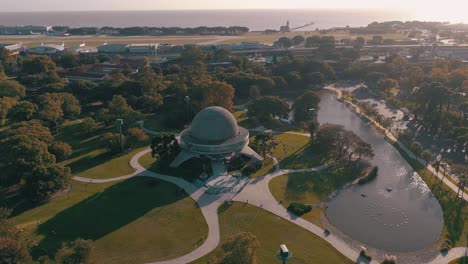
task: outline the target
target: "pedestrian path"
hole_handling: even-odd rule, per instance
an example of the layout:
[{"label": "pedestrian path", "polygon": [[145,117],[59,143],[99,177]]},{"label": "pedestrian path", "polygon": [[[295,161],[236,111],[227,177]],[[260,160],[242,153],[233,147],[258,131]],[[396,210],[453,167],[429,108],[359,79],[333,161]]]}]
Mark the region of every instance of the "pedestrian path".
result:
[{"label": "pedestrian path", "polygon": [[[213,195],[206,192],[208,188],[197,186],[181,178],[160,174],[146,170],[138,161],[143,155],[151,152],[150,147],[138,153],[131,159],[130,164],[136,171],[131,174],[109,179],[92,179],[74,176],[73,180],[90,183],[101,183],[119,181],[134,177],[141,176],[150,177],[169,182],[183,189],[198,205],[202,213],[209,228],[208,236],[201,246],[200,246],[193,251],[183,256],[173,259],[148,263],[151,264],[179,264],[192,262],[212,252],[220,243],[220,236],[218,212],[218,207],[226,201],[248,202],[248,203],[268,211],[307,230],[321,238],[328,243],[345,256],[353,261],[359,261],[359,251],[334,234],[328,234],[321,228],[291,213],[276,200],[269,189],[269,182],[275,178],[287,174],[291,174],[301,172],[311,172],[323,170],[329,168],[332,164],[327,164],[313,168],[295,169],[281,169],[277,159],[273,158],[276,170],[275,171],[257,179],[250,180],[240,192],[235,194],[231,193]],[[466,256],[468,248],[454,248],[445,255],[441,254],[428,264],[446,264],[455,259]],[[377,263],[374,259],[371,264]]]}]

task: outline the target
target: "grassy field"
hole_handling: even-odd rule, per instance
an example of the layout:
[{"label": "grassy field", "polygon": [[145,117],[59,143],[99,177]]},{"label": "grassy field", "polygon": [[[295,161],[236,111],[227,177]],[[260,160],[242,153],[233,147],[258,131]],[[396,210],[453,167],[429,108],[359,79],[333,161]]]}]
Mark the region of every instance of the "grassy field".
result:
[{"label": "grassy field", "polygon": [[129,165],[130,161],[133,156],[149,147],[147,146],[141,147],[130,151],[122,155],[118,156],[99,165],[86,170],[79,173],[77,176],[96,179],[104,179],[116,177],[125,175],[133,173],[135,170]]},{"label": "grassy field", "polygon": [[[306,147],[309,141],[309,138],[304,136],[294,134],[286,133],[282,133],[274,136],[276,141],[279,143],[274,149],[271,154],[273,157],[277,158],[280,164],[286,159],[291,156],[299,152]],[[274,167],[274,163],[270,158],[266,158],[263,163],[262,168],[250,176],[254,178],[262,176],[270,172]],[[251,142],[253,141],[253,137],[250,138]]]},{"label": "grassy field", "polygon": [[[252,32],[242,36],[216,36],[212,35],[206,36],[108,36],[104,35],[98,36],[69,36],[65,37],[36,35],[14,36],[2,36],[3,41],[10,43],[21,42],[29,46],[39,45],[42,43],[51,43],[58,44],[65,43],[66,46],[78,45],[84,43],[89,46],[96,46],[101,45],[106,42],[109,43],[131,43],[135,44],[140,43],[167,43],[176,45],[189,44],[202,44],[225,43],[255,42],[268,43],[272,43],[282,37],[293,37],[297,35],[302,35],[305,37],[316,35],[325,36],[334,36],[337,40],[346,39],[353,39],[358,37],[362,37],[368,40],[373,38],[374,34],[364,35],[352,35],[346,31],[340,31],[324,34],[314,31],[307,32],[303,31],[278,34],[267,35],[260,32]],[[396,33],[394,34],[386,34],[380,35],[385,39],[405,39],[406,35]]]},{"label": "grassy field", "polygon": [[442,234],[452,242],[453,247],[466,247],[468,244],[468,209],[465,202],[457,198],[455,193],[439,180],[434,180],[437,179],[418,162],[412,159],[394,143],[394,145],[400,153],[412,167],[417,172],[430,188],[442,207],[444,214],[444,230]]},{"label": "grassy field", "polygon": [[45,204],[21,213],[12,219],[25,231],[20,234],[38,244],[33,251],[36,257],[46,253],[53,254],[62,242],[81,238],[93,240],[95,249],[92,257],[93,263],[140,263],[170,259],[183,255],[191,251],[202,243],[206,237],[208,228],[200,211],[192,199],[172,184],[146,177],[139,177],[112,184],[94,184],[74,183],[70,194],[57,197]]},{"label": "grassy field", "polygon": [[[260,247],[257,252],[257,263],[266,264],[274,264],[281,263],[276,256],[280,244],[286,244],[293,254],[293,258],[287,263],[292,264],[319,264],[323,263],[332,264],[343,264],[352,262],[343,256],[327,243],[320,238],[309,232],[289,222],[261,209],[252,206],[239,203],[233,203],[233,205],[220,213],[221,242],[242,232],[250,232],[256,236],[260,243]],[[222,251],[219,246],[214,252],[192,263],[193,264],[205,264],[210,257],[217,254]]]},{"label": "grassy field", "polygon": [[[277,201],[282,201],[282,205],[286,208],[292,203],[299,203],[315,205],[320,205],[324,198],[325,198],[336,189],[352,181],[361,175],[361,170],[344,170],[340,169],[336,166],[330,167],[330,169],[318,172],[302,173],[298,173],[283,175],[272,180],[269,184],[270,191]],[[302,216],[305,219],[319,226],[323,227],[320,217],[322,209],[314,207],[312,211]]]},{"label": "grassy field", "polygon": [[132,173],[134,170],[129,164],[132,157],[140,151],[141,151],[146,147],[143,147],[132,150],[120,155],[112,155],[105,149],[99,141],[101,135],[106,132],[110,131],[113,132],[112,128],[105,129],[89,134],[82,133],[79,129],[79,121],[69,121],[65,122],[56,138],[58,140],[63,141],[71,145],[73,149],[73,155],[61,164],[71,168],[73,174],[83,177],[100,179],[117,177]]},{"label": "grassy field", "polygon": [[468,257],[462,257],[464,258],[457,259],[450,262],[449,264],[468,264]]}]

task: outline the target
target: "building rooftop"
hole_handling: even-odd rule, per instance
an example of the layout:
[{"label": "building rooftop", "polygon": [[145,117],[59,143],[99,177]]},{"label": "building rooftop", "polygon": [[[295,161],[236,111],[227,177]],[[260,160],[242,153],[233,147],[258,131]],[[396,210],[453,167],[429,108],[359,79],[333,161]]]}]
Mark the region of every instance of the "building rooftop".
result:
[{"label": "building rooftop", "polygon": [[228,140],[237,137],[239,134],[239,130],[236,119],[234,117],[229,111],[221,107],[215,106],[211,106],[213,107],[208,107],[199,112],[195,117],[192,123],[190,135],[194,138],[198,139],[202,141],[207,141],[218,142]]}]

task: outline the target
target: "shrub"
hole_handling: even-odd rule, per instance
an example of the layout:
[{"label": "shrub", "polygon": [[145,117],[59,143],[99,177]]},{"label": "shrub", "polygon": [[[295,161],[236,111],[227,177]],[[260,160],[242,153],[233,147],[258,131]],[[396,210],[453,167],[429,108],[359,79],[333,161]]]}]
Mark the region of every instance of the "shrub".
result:
[{"label": "shrub", "polygon": [[98,129],[99,126],[94,119],[90,117],[85,117],[87,118],[82,119],[82,121],[80,125],[80,130],[85,133],[90,133]]},{"label": "shrub", "polygon": [[54,143],[49,148],[49,152],[55,156],[57,160],[58,161],[62,161],[67,159],[71,156],[73,152],[72,148],[69,144],[59,141],[58,141]]},{"label": "shrub", "polygon": [[71,264],[76,263],[85,264],[90,263],[90,258],[93,249],[92,244],[93,243],[89,240],[78,239],[69,243],[65,243],[62,247],[57,253],[56,258],[56,262],[62,264]]},{"label": "shrub", "polygon": [[129,147],[133,147],[138,146],[143,143],[149,140],[149,136],[141,129],[137,128],[131,128],[127,131],[128,133],[127,140],[126,142]]},{"label": "shrub", "polygon": [[396,260],[397,260],[396,256],[389,255],[385,255],[385,259],[382,262],[382,264],[396,264]]},{"label": "shrub", "polygon": [[300,216],[306,213],[311,211],[312,210],[312,206],[299,203],[292,203],[288,206],[287,210],[299,216]]},{"label": "shrub", "polygon": [[369,261],[373,260],[372,259],[372,258],[369,254],[366,247],[362,246],[361,245],[360,252],[360,256],[368,260]]},{"label": "shrub", "polygon": [[[100,141],[101,141],[102,146],[107,149],[111,152],[113,153],[117,153],[121,151],[121,147],[120,138],[119,134],[107,132],[108,133],[103,134]],[[122,135],[122,141],[125,142],[125,136]]]},{"label": "shrub", "polygon": [[361,185],[371,181],[377,177],[378,173],[378,167],[376,166],[371,169],[371,170],[368,174],[358,180],[358,184],[360,184]]}]

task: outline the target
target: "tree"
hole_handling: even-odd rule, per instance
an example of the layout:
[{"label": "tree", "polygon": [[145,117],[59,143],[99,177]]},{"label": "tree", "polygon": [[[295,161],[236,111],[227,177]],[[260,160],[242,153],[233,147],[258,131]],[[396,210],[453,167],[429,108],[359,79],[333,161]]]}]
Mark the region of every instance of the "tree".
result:
[{"label": "tree", "polygon": [[315,139],[315,136],[316,132],[319,127],[319,124],[316,119],[312,119],[314,120],[310,120],[307,124],[307,130],[310,134],[310,140],[312,143]]},{"label": "tree", "polygon": [[63,161],[67,159],[71,156],[73,152],[72,147],[68,144],[61,141],[55,141],[49,148],[49,152],[55,156],[57,161]]},{"label": "tree", "polygon": [[395,80],[391,78],[385,78],[387,79],[382,79],[378,81],[377,85],[377,89],[378,89],[381,91],[385,92],[393,88],[398,88],[399,86],[398,82]]},{"label": "tree", "polygon": [[203,62],[206,58],[207,54],[201,49],[195,45],[191,45],[191,46],[186,47],[182,53],[180,59],[184,65],[192,65],[196,63],[197,62]]},{"label": "tree", "polygon": [[63,102],[62,104],[62,108],[64,116],[71,117],[76,117],[80,115],[81,111],[81,106],[78,100],[70,93],[59,93],[59,95]]},{"label": "tree", "polygon": [[318,110],[320,101],[320,97],[314,93],[310,91],[307,91],[297,99],[294,103],[292,107],[294,111],[294,119],[296,123],[304,122],[309,120],[315,117]]},{"label": "tree", "polygon": [[93,241],[89,240],[78,239],[72,242],[64,243],[61,248],[57,253],[55,259],[57,263],[62,264],[86,264],[90,263],[93,250],[92,242]]},{"label": "tree", "polygon": [[410,150],[418,157],[420,157],[423,151],[423,145],[422,147],[421,143],[417,142],[413,142],[410,147]]},{"label": "tree", "polygon": [[279,47],[288,48],[294,45],[294,41],[291,39],[286,37],[282,37],[275,42],[275,46]]},{"label": "tree", "polygon": [[3,170],[0,179],[0,185],[5,186],[19,182],[23,176],[30,174],[37,166],[49,166],[55,163],[55,157],[51,154],[48,151],[47,145],[43,142],[37,139],[23,135],[16,135],[0,141],[0,147],[5,150],[4,156],[0,157],[0,162],[7,165],[3,167]]},{"label": "tree", "polygon": [[21,64],[21,72],[27,74],[44,74],[50,71],[55,71],[56,67],[55,63],[52,60],[49,56],[44,55],[38,56],[34,55],[24,59]]},{"label": "tree", "polygon": [[435,177],[435,179],[433,185],[435,184],[438,178],[438,175],[440,170],[443,166],[443,163],[441,159],[438,159],[434,161],[432,165],[436,172]]},{"label": "tree", "polygon": [[103,121],[110,124],[114,120],[119,119],[123,119],[125,124],[130,125],[137,121],[140,117],[140,112],[136,111],[129,105],[124,97],[120,95],[114,95],[111,102],[108,103],[108,109],[100,109],[104,111],[98,113],[98,116],[105,117]]},{"label": "tree", "polygon": [[419,66],[413,66],[407,71],[406,76],[407,80],[407,84],[411,92],[414,87],[418,87],[423,83],[424,77],[424,73],[423,69]]},{"label": "tree", "polygon": [[301,35],[296,35],[296,36],[292,38],[294,39],[292,39],[295,46],[296,46],[304,42],[305,40],[305,38]]},{"label": "tree", "polygon": [[161,133],[153,137],[151,145],[152,152],[151,153],[153,157],[158,158],[163,166],[167,166],[179,153],[181,150],[177,140],[174,134],[166,133]]},{"label": "tree", "polygon": [[358,48],[362,48],[366,43],[365,39],[362,37],[358,37],[353,41],[353,45]]},{"label": "tree", "polygon": [[[458,186],[457,197],[458,197],[462,200],[460,201],[464,201],[463,197],[464,189],[465,185],[466,187],[466,182],[468,179],[468,166],[467,166],[463,164],[455,164],[453,165],[452,166],[452,170],[453,174],[457,176],[458,180]],[[460,193],[461,191],[461,195],[460,197]]]},{"label": "tree", "polygon": [[16,81],[12,80],[2,80],[4,81],[0,81],[0,98],[3,97],[11,97],[19,99],[25,96],[26,88],[22,85]]},{"label": "tree", "polygon": [[89,117],[86,117],[82,119],[82,121],[79,126],[80,131],[81,131],[86,134],[88,134],[98,129],[99,127],[99,126],[93,118]]},{"label": "tree", "polygon": [[216,81],[207,81],[205,82],[198,83],[192,88],[190,97],[196,109],[199,110],[211,106],[219,106],[231,110],[233,105],[234,92],[234,88],[230,85],[224,82]]},{"label": "tree", "polygon": [[147,141],[148,141],[149,137],[142,129],[138,128],[131,128],[127,130],[128,135],[127,136],[127,145],[131,147],[134,147],[139,145]]},{"label": "tree", "polygon": [[228,239],[222,246],[224,253],[221,257],[217,258],[217,257],[210,259],[209,264],[256,264],[257,262],[256,256],[255,254],[260,245],[256,237],[252,234],[248,232],[244,232],[237,235]]},{"label": "tree", "polygon": [[58,94],[51,93],[47,93],[45,94],[40,96],[39,99],[41,105],[42,105],[41,109],[42,108],[39,112],[39,116],[44,120],[48,121],[53,122],[55,129],[57,135],[58,133],[58,124],[59,120],[63,117],[63,111],[62,106],[64,102],[60,95]]},{"label": "tree", "polygon": [[15,122],[28,121],[35,117],[36,112],[37,114],[38,109],[37,105],[28,101],[20,101],[11,108],[8,114],[8,116],[11,120]]},{"label": "tree", "polygon": [[6,119],[9,112],[17,103],[17,101],[15,98],[11,97],[2,97],[4,98],[0,98],[0,125],[2,125],[5,123],[5,119]]},{"label": "tree", "polygon": [[345,130],[343,126],[339,125],[329,124],[323,124],[318,130],[315,138],[315,142],[319,149],[329,155],[327,156],[333,157],[337,160],[346,160],[350,161],[356,154],[360,158],[362,156],[373,157],[374,155],[373,151],[370,145],[366,143],[353,132],[348,130]]},{"label": "tree", "polygon": [[68,187],[72,176],[71,173],[70,168],[61,166],[54,164],[43,166],[36,166],[33,171],[31,175],[27,176],[25,181],[24,192],[29,199],[34,202],[42,201],[49,198],[58,191]]},{"label": "tree", "polygon": [[50,131],[47,127],[43,126],[39,120],[31,120],[29,121],[25,121],[13,124],[10,128],[0,133],[0,140],[15,136],[24,136],[36,139],[42,141],[48,145],[52,143],[54,139]]},{"label": "tree", "polygon": [[96,83],[89,81],[79,80],[81,81],[73,81],[68,84],[67,90],[69,91],[83,102],[91,102],[96,99],[97,99],[96,92],[98,86]]},{"label": "tree", "polygon": [[362,156],[370,157],[374,157],[374,155],[375,155],[371,145],[362,141],[359,141],[355,149],[356,154],[358,155],[358,159],[360,160]]},{"label": "tree", "polygon": [[386,78],[386,74],[379,72],[371,72],[369,73],[368,73],[365,79],[365,82],[368,87],[372,89],[377,87],[377,85],[379,82],[381,80]]},{"label": "tree", "polygon": [[102,147],[105,148],[112,153],[119,153],[121,150],[121,145],[123,142],[124,146],[126,140],[125,136],[122,136],[122,143],[120,141],[120,135],[117,133],[115,133],[108,132],[103,134],[100,140]]},{"label": "tree", "polygon": [[23,243],[16,239],[9,237],[0,237],[0,263],[5,264],[30,263],[28,262],[31,261],[31,257],[29,254],[27,247]]},{"label": "tree", "polygon": [[425,167],[424,174],[425,174],[427,170],[427,166],[429,165],[429,162],[432,158],[433,160],[433,155],[431,151],[429,150],[424,150],[421,155],[421,157],[425,162]]},{"label": "tree", "polygon": [[274,137],[271,133],[261,133],[256,135],[255,135],[254,139],[252,143],[255,147],[255,148],[259,153],[261,155],[264,157],[272,151],[278,144]]},{"label": "tree", "polygon": [[249,105],[248,114],[249,118],[255,118],[262,122],[266,122],[271,121],[273,117],[279,116],[277,117],[282,117],[287,115],[289,111],[289,107],[287,103],[282,100],[278,97],[270,96],[263,96],[256,99],[253,103]]},{"label": "tree", "polygon": [[58,63],[64,68],[72,68],[76,67],[80,65],[80,60],[76,53],[71,51],[65,51],[60,57],[59,61]]}]

